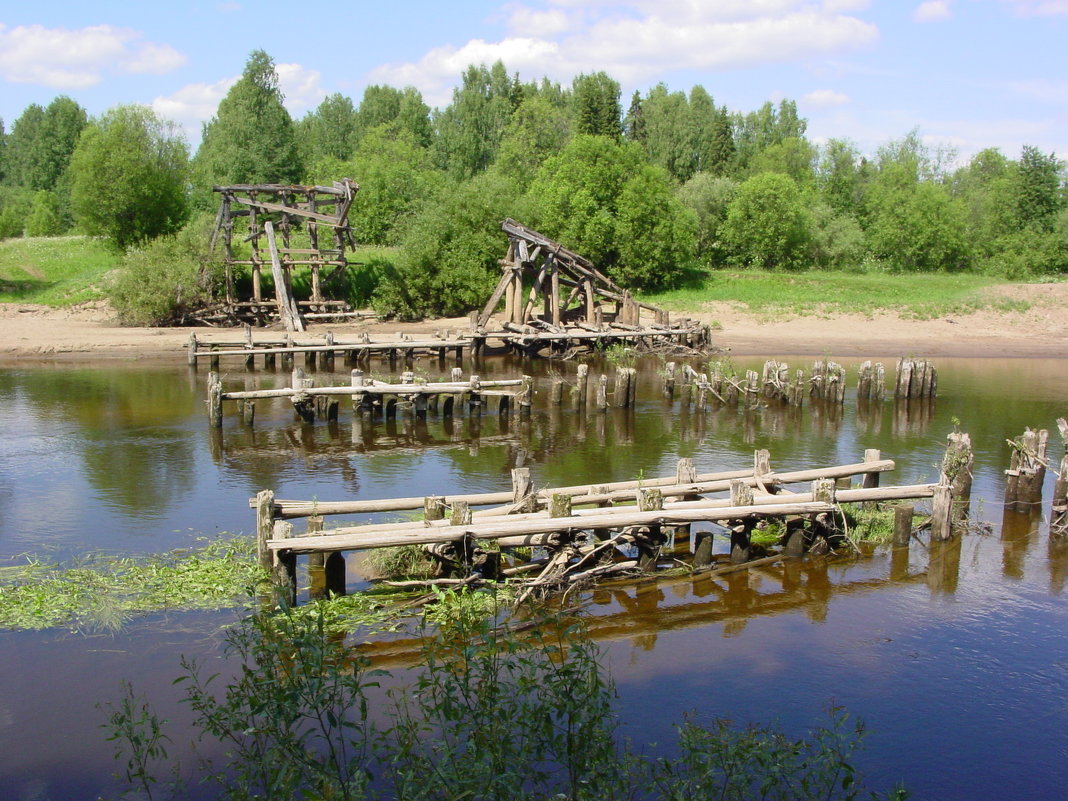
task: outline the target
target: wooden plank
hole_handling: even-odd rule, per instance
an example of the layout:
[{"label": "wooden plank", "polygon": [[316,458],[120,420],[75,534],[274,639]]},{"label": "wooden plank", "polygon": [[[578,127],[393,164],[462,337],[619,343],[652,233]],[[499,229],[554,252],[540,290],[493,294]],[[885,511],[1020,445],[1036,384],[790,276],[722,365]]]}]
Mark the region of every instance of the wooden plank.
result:
[{"label": "wooden plank", "polygon": [[289,293],[288,287],[280,260],[272,222],[266,220],[265,225],[271,259],[272,271],[275,283],[275,292],[280,315],[288,331],[304,332],[305,328],[298,309]]}]

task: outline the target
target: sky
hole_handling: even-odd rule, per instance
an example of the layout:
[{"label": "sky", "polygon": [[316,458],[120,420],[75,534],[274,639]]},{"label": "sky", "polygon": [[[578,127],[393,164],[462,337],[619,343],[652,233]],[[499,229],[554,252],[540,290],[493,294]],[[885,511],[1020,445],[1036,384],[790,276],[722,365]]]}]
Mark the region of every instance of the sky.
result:
[{"label": "sky", "polygon": [[30,102],[45,105],[58,95],[69,95],[95,116],[118,104],[141,103],[181,125],[192,147],[252,51],[261,48],[273,58],[291,115],[301,118],[329,94],[340,91],[358,103],[367,85],[416,86],[431,107],[445,107],[466,65],[500,61],[526,81],[544,76],[568,86],[575,75],[603,70],[622,84],[624,109],[632,94],[664,82],[672,92],[703,84],[718,104],[743,113],[785,98],[796,101],[811,139],[850,138],[867,154],[915,129],[931,148],[952,147],[961,161],[988,146],[1016,158],[1025,144],[1068,158],[1068,0],[552,0],[413,2],[229,0],[130,1],[0,0],[0,116],[7,130]]}]

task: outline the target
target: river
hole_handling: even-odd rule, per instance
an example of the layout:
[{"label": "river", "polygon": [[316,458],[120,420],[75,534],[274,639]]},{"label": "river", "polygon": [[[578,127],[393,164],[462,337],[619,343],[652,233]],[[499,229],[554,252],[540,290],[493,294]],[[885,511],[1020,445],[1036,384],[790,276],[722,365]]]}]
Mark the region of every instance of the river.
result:
[{"label": "river", "polygon": [[[536,486],[606,482],[673,473],[678,457],[693,457],[699,473],[751,465],[754,449],[768,448],[776,471],[859,461],[868,447],[898,463],[883,484],[934,481],[947,433],[958,424],[975,446],[973,513],[988,524],[933,554],[915,544],[906,560],[885,550],[849,563],[796,565],[714,581],[674,579],[596,596],[593,627],[617,686],[624,734],[669,754],[674,728],[688,714],[776,724],[795,734],[822,720],[828,705],[842,704],[871,729],[859,763],[874,786],[888,787],[902,779],[919,799],[1063,798],[1068,781],[1068,547],[1050,540],[1045,519],[1002,513],[1010,439],[1028,426],[1050,428],[1053,462],[1063,453],[1054,420],[1068,413],[1068,361],[1051,359],[938,359],[939,398],[905,415],[893,402],[859,405],[854,395],[857,360],[845,360],[851,388],[843,408],[682,411],[661,395],[657,359],[641,360],[637,407],[600,414],[548,407],[548,378],[573,373],[574,364],[493,359],[478,367],[484,379],[534,372],[539,391],[529,426],[487,414],[480,425],[431,417],[425,426],[383,422],[355,433],[344,410],[339,424],[300,425],[285,401],[259,402],[255,427],[247,430],[229,410],[221,433],[210,430],[204,410],[206,372],[164,362],[41,363],[0,370],[0,565],[34,554],[66,562],[93,550],[130,555],[160,552],[254,527],[248,497],[267,487],[283,498],[331,500],[507,490],[512,466],[530,466]],[[236,611],[143,616],[115,632],[0,632],[0,799],[92,799],[115,794],[113,748],[104,739],[99,703],[119,698],[121,679],[128,679],[181,728],[187,717],[170,684],[183,654],[218,663],[220,632]],[[280,386],[286,377],[267,371],[247,373],[235,364],[224,372],[226,389]],[[799,368],[811,368],[811,358],[772,355]],[[737,367],[758,369],[764,358],[736,358]],[[433,360],[416,367],[431,379],[440,373]],[[341,364],[333,383],[348,382]],[[1054,477],[1047,475],[1046,506]]]}]

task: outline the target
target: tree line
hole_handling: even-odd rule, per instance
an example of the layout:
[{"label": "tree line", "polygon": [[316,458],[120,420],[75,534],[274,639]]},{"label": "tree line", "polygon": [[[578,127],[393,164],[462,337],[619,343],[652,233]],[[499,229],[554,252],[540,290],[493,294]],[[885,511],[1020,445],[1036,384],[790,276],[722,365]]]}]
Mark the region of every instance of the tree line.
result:
[{"label": "tree line", "polygon": [[703,280],[715,269],[946,271],[975,270],[1018,278],[1068,272],[1068,199],[1065,164],[1053,154],[1025,145],[1016,159],[989,147],[961,164],[952,149],[927,147],[915,130],[867,155],[846,138],[812,143],[794,101],[769,102],[746,114],[718,105],[702,85],[684,93],[660,84],[623,102],[619,83],[604,72],[578,75],[568,87],[546,79],[524,83],[501,63],[467,67],[446,108],[432,111],[413,87],[368,86],[359,103],[333,93],[298,121],[286,111],[272,58],[256,50],[204,129],[194,155],[175,126],[143,106],[119,106],[92,120],[71,98],[57,97],[46,107],[31,104],[5,133],[0,120],[0,236],[51,235],[73,230],[104,237],[120,251],[141,250],[158,237],[172,235],[217,204],[212,185],[263,183],[316,184],[352,176],[362,187],[350,218],[359,243],[397,249],[368,267],[371,298],[380,311],[405,316],[458,313],[479,304],[496,278],[503,245],[496,223],[513,216],[588,257],[622,284],[642,291]]}]

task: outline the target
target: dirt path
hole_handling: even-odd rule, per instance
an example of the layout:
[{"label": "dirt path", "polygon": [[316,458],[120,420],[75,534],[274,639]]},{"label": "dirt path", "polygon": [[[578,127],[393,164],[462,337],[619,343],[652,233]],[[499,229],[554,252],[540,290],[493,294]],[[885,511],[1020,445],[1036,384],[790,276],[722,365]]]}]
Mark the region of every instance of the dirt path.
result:
[{"label": "dirt path", "polygon": [[[728,303],[710,304],[695,316],[717,326],[713,341],[737,355],[809,355],[891,357],[902,355],[996,357],[1068,357],[1068,283],[1015,285],[997,289],[1001,295],[1032,304],[1026,312],[985,311],[930,320],[916,320],[881,314],[870,317],[859,315],[808,316],[768,320]],[[0,362],[81,358],[181,358],[192,330],[206,338],[227,336],[223,330],[180,328],[154,329],[117,326],[106,303],[61,310],[22,304],[0,304]],[[361,331],[390,334],[403,330],[413,334],[443,329],[466,330],[466,317],[415,323],[367,322],[313,326],[311,334],[333,331],[340,338]]]}]

